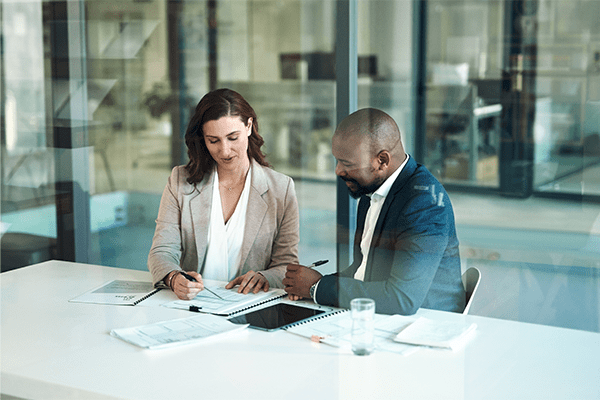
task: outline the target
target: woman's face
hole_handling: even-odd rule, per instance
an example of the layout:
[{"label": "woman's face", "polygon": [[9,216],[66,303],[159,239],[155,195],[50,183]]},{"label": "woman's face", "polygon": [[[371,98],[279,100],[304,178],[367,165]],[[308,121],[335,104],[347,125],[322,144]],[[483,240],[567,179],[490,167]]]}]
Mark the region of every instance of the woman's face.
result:
[{"label": "woman's face", "polygon": [[203,127],[204,137],[205,143],[211,155],[220,168],[231,169],[235,169],[245,166],[249,160],[247,155],[248,143],[248,138],[252,131],[252,118],[249,119],[246,126],[238,116],[226,116],[219,119],[206,122]]}]

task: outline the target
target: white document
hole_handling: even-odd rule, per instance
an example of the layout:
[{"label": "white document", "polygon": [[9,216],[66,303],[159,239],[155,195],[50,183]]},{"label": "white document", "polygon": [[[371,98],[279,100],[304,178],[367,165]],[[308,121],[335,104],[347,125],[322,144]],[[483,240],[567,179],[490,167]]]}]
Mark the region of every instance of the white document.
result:
[{"label": "white document", "polygon": [[104,283],[104,284],[68,301],[76,302],[102,304],[119,305],[136,305],[156,293],[162,289],[155,289],[151,282],[146,282],[123,280],[115,280]]},{"label": "white document", "polygon": [[[350,311],[347,311],[299,325],[286,329],[289,332],[294,333],[309,338],[314,341],[322,342],[340,348],[351,350],[351,338],[352,320]],[[392,315],[374,314],[375,322],[374,341],[376,350],[393,352],[405,355],[410,354],[418,349],[418,347],[406,344],[395,342],[394,339],[399,331],[413,322],[416,318],[397,315]]]},{"label": "white document", "polygon": [[206,314],[180,319],[178,319],[129,328],[114,329],[109,333],[113,336],[140,347],[148,349],[157,349],[195,342],[213,337],[217,335],[222,335],[227,334],[245,329],[248,325],[233,324],[224,318]]},{"label": "white document", "polygon": [[470,338],[472,333],[476,330],[476,324],[466,324],[461,321],[457,322],[451,321],[438,321],[421,317],[404,329],[393,339],[398,342],[416,345],[444,348],[455,350],[463,347]]},{"label": "white document", "polygon": [[[189,310],[190,306],[196,306],[200,312],[229,316],[235,313],[240,312],[264,303],[285,297],[288,294],[282,289],[271,289],[267,292],[261,291],[255,294],[254,293],[242,294],[237,292],[238,288],[237,286],[231,289],[225,289],[226,282],[204,280],[205,288],[211,289],[201,291],[193,300],[177,300],[163,304],[167,307]],[[214,296],[215,294],[221,297]]]}]

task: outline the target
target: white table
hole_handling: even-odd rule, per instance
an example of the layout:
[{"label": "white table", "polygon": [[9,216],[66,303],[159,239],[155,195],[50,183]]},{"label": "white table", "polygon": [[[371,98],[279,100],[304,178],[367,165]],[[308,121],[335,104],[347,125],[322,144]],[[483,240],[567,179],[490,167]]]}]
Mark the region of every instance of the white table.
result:
[{"label": "white table", "polygon": [[151,280],[147,272],[57,261],[51,261],[1,274],[1,393],[23,398],[90,399],[276,399],[600,399],[600,334],[596,333],[421,309],[418,313],[434,319],[474,321],[478,324],[478,331],[466,348],[458,352],[424,349],[407,356],[382,351],[362,357],[282,331],[270,333],[249,329],[235,335],[164,350],[143,350],[110,336],[108,332],[113,328],[134,326],[164,320],[190,316],[189,312],[157,306],[162,301],[173,299],[171,292],[164,290],[135,307],[71,303],[69,299],[112,279]]}]

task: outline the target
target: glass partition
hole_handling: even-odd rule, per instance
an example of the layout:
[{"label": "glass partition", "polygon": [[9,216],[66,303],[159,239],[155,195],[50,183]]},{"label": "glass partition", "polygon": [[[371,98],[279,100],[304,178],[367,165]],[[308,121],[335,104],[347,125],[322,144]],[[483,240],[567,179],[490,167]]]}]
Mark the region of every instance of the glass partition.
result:
[{"label": "glass partition", "polygon": [[401,2],[359,1],[358,17],[358,108],[373,107],[383,110],[391,116],[397,123],[402,134],[402,141],[408,153],[413,154],[415,133],[412,118],[414,103],[411,91],[411,84],[413,77],[412,63],[413,59],[412,35],[413,23],[412,18],[413,6],[411,2]]},{"label": "glass partition", "polygon": [[55,195],[54,186],[55,177],[54,154],[46,135],[46,100],[44,94],[45,86],[43,21],[41,2],[3,2],[1,7],[2,27],[2,57],[0,90],[2,98],[2,133],[1,176],[2,213],[0,234],[2,238],[2,271],[55,257],[57,248]]},{"label": "glass partition", "polygon": [[[336,94],[340,88],[335,85],[337,0],[90,1],[86,0],[44,1],[1,1],[2,37],[0,76],[2,153],[0,158],[1,196],[2,271],[53,258],[145,270],[162,191],[172,168],[187,162],[183,136],[193,107],[208,90],[227,86],[241,93],[257,111],[267,157],[273,168],[294,178],[300,207],[301,263],[330,259],[323,272],[336,269],[336,213],[352,213],[337,209],[336,178],[329,144],[337,122]],[[483,270],[484,305],[470,309],[479,314],[597,331],[600,230],[600,131],[600,26],[597,22],[600,6],[598,0],[463,0],[451,1],[357,0],[357,107],[377,107],[389,113],[398,122],[407,151],[441,180],[449,191],[455,212],[464,268],[475,264]],[[415,78],[421,72],[424,80],[415,97]],[[422,125],[415,117],[421,110],[425,116]]]},{"label": "glass partition", "polygon": [[[425,163],[444,183],[466,187],[488,188],[508,193],[506,185],[501,185],[500,175],[505,173],[504,182],[522,180],[529,181],[525,196],[533,192],[598,196],[600,187],[596,174],[600,162],[598,148],[598,93],[600,74],[599,27],[592,15],[599,14],[598,2],[585,0],[575,1],[546,0],[534,2],[507,1],[433,1],[428,3],[427,36],[426,142]],[[517,97],[509,95],[520,84],[518,80],[533,82],[522,93],[532,96],[530,115],[525,119],[530,126],[520,149],[501,147],[520,127],[505,119],[517,105]],[[531,153],[523,156],[523,162],[530,165],[531,170],[509,167],[514,154],[510,151]],[[518,47],[527,48],[528,53],[520,57]],[[512,32],[516,32],[521,38],[519,43]]]},{"label": "glass partition", "polygon": [[488,280],[482,280],[484,313],[491,316],[598,331],[600,318],[598,304],[598,277],[600,240],[598,195],[600,187],[598,140],[598,101],[600,77],[598,59],[600,3],[594,0],[486,1],[434,1],[427,2],[426,36],[425,139],[423,162],[449,190],[456,217],[463,267],[476,266]]},{"label": "glass partition", "polygon": [[499,189],[499,178],[502,74],[503,28],[503,2],[491,1],[461,1],[457,2],[433,1],[428,3],[427,36],[427,56],[425,146],[425,164],[445,184]]},{"label": "glass partition", "polygon": [[[229,87],[241,93],[257,111],[268,160],[276,170],[294,177],[301,210],[301,260],[311,263],[313,257],[332,259],[327,268],[335,268],[335,176],[330,140],[335,122],[334,40],[334,1],[160,1],[70,1],[32,2],[9,1],[2,3],[2,136],[2,196],[3,270],[68,255],[67,225],[57,214],[65,201],[85,224],[71,231],[69,238],[85,237],[78,261],[145,270],[160,198],[172,167],[188,162],[183,137],[193,108],[204,94],[217,87]],[[62,174],[68,182],[82,177],[81,196],[75,195],[72,186],[63,201],[58,194]],[[21,258],[10,261],[10,241]],[[31,243],[24,243],[25,234]]]},{"label": "glass partition", "polygon": [[267,159],[277,171],[285,173],[294,179],[300,208],[300,261],[309,263],[317,259],[328,259],[332,261],[319,269],[323,272],[335,271],[336,245],[336,198],[334,164],[330,144],[336,122],[334,49],[335,1],[286,1],[264,0],[243,2],[218,2],[219,20],[216,31],[218,69],[216,86],[232,88],[242,94],[254,108],[257,113]]},{"label": "glass partition", "polygon": [[[565,1],[541,1],[538,13],[539,24],[538,37],[537,92],[535,130],[536,145],[536,187],[545,194],[560,193],[571,193],[596,196],[600,194],[600,186],[598,178],[600,171],[600,29],[596,16],[600,11],[600,4],[596,1]],[[567,19],[578,22],[573,24],[566,23]]]}]

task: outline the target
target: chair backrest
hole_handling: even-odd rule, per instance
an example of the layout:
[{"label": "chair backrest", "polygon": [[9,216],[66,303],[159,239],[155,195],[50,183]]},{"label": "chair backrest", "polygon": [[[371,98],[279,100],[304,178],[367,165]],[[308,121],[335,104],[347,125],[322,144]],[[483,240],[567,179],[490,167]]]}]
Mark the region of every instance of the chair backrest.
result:
[{"label": "chair backrest", "polygon": [[462,275],[462,280],[463,284],[466,294],[466,305],[463,314],[468,314],[476,291],[477,291],[481,278],[481,273],[479,269],[475,267],[469,267]]}]

